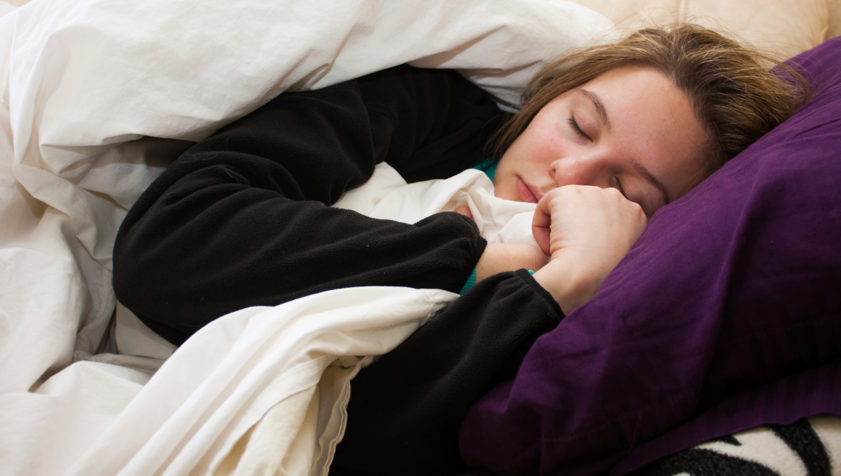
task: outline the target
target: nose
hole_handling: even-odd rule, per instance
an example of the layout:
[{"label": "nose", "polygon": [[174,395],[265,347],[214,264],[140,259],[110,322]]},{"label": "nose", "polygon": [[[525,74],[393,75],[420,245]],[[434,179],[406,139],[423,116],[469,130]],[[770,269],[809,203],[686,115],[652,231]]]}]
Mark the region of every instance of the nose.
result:
[{"label": "nose", "polygon": [[567,185],[587,185],[598,186],[604,188],[610,187],[610,178],[609,169],[606,163],[606,159],[596,156],[589,156],[579,155],[577,156],[568,156],[554,160],[550,165],[549,172],[556,187]]}]

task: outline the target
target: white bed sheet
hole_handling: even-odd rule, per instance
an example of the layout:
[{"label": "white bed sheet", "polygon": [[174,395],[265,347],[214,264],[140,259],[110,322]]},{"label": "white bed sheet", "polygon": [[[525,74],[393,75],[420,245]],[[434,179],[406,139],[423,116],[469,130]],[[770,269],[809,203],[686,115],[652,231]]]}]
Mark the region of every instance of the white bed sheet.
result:
[{"label": "white bed sheet", "polygon": [[381,163],[376,166],[372,177],[363,185],[347,192],[333,206],[351,209],[372,217],[400,221],[406,223],[415,223],[435,213],[454,210],[462,205],[468,207],[480,233],[488,242],[528,244],[539,248],[532,234],[532,220],[536,204],[508,200],[496,197],[491,179],[483,172],[477,169],[469,169],[446,179],[438,179],[409,183],[388,163]]},{"label": "white bed sheet", "polygon": [[[205,472],[250,471],[256,466],[273,471],[290,464],[324,470],[330,456],[324,443],[342,435],[342,398],[361,359],[341,356],[376,355],[394,346],[451,295],[436,290],[343,290],[277,308],[247,309],[216,322],[181,348],[155,373],[164,356],[120,355],[102,352],[116,306],[111,285],[111,247],[118,225],[139,193],[182,148],[285,90],[318,87],[405,62],[426,67],[456,68],[507,103],[516,105],[519,89],[542,61],[577,46],[611,38],[613,31],[607,19],[574,3],[546,0],[430,0],[423,2],[356,0],[280,1],[164,0],[34,0],[22,7],[0,10],[0,224],[0,467],[13,474],[178,474],[191,467]],[[369,320],[376,306],[342,316],[347,320],[309,328],[311,349],[284,344],[297,321],[309,305],[325,312],[372,293],[404,303],[415,312]],[[296,372],[293,356],[309,358],[299,394],[277,384],[284,372]],[[244,335],[268,340],[251,359],[236,353],[251,342]],[[288,452],[263,452],[259,442],[287,439]],[[253,336],[257,324],[276,320],[288,323]],[[335,337],[344,345],[315,351]],[[272,412],[288,402],[297,411]],[[223,362],[234,374],[216,374]],[[352,325],[355,333],[335,330]],[[295,415],[297,422],[276,415]]]}]

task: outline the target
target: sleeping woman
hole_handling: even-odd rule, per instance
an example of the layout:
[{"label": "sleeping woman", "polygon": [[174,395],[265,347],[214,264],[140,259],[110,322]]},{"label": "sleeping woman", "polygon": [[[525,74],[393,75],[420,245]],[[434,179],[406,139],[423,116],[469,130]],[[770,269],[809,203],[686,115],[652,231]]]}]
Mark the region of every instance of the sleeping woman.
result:
[{"label": "sleeping woman", "polygon": [[[592,297],[605,277],[625,255],[657,209],[677,199],[752,142],[787,118],[802,100],[802,87],[779,79],[756,54],[707,29],[688,25],[640,31],[614,44],[593,47],[550,64],[529,85],[521,111],[510,117],[486,93],[454,72],[401,66],[319,90],[283,94],[185,151],[142,195],[123,222],[114,249],[114,285],[118,299],[161,336],[178,345],[207,323],[231,311],[255,305],[274,305],[329,289],[372,284],[460,290],[473,272],[477,283],[395,349],[361,371],[352,384],[348,426],[332,466],[334,472],[358,474],[448,474],[462,469],[457,446],[458,427],[467,409],[492,385],[512,377],[532,341]],[[535,204],[533,234],[542,251],[504,243],[487,243],[468,214],[439,212],[412,224],[369,217],[353,211],[329,206],[370,177],[377,163],[386,162],[410,182],[451,176],[490,157],[498,157],[493,183],[496,197]]]}]

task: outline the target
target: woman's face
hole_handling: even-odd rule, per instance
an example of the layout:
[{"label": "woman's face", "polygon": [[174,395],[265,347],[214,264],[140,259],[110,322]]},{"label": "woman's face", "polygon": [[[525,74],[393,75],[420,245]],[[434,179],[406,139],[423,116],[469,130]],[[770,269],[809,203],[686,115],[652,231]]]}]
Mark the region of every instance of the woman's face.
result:
[{"label": "woman's face", "polygon": [[675,86],[669,78],[654,69],[628,66],[615,69],[557,97],[545,105],[503,155],[495,173],[495,194],[499,197],[516,201],[536,202],[552,188],[573,184],[617,188],[630,200],[638,203],[649,216],[660,207],[683,195],[702,178],[712,151],[710,136],[695,116],[689,98]]}]

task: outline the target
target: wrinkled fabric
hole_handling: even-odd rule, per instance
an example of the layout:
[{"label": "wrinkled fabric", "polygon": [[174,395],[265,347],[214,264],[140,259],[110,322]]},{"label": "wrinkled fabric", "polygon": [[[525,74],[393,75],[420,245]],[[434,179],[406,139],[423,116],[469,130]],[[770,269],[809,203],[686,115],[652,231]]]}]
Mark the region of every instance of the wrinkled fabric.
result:
[{"label": "wrinkled fabric", "polygon": [[[111,254],[115,233],[129,206],[166,165],[194,141],[249,112],[283,91],[321,87],[406,62],[425,67],[455,68],[508,104],[515,104],[522,86],[544,61],[578,46],[611,37],[613,28],[605,18],[576,4],[539,0],[513,0],[503,5],[488,0],[434,1],[421,4],[367,0],[306,2],[218,1],[33,0],[20,8],[4,8],[0,19],[0,189],[0,413],[0,457],[5,470],[31,474],[66,473],[73,468],[95,475],[105,448],[109,457],[103,475],[152,469],[179,472],[197,458],[222,470],[265,460],[236,458],[231,462],[213,439],[190,438],[188,429],[178,444],[164,428],[175,428],[183,422],[166,416],[190,411],[193,400],[178,400],[185,390],[172,388],[154,373],[172,349],[160,342],[128,344],[137,333],[130,318],[122,319],[116,334],[135,355],[115,355],[109,327],[116,308],[111,282]],[[266,435],[255,427],[227,433],[226,445]],[[337,402],[335,393],[320,391],[319,397],[298,402]],[[173,448],[170,460],[151,448]],[[305,416],[310,403],[301,403],[294,415]],[[198,392],[192,399],[213,398],[213,392]],[[178,351],[166,362],[177,368]]]},{"label": "wrinkled fabric", "polygon": [[502,199],[494,196],[493,183],[484,172],[476,169],[469,169],[447,179],[437,179],[408,183],[388,163],[379,163],[373,175],[365,184],[346,193],[334,206],[355,210],[376,218],[397,219],[406,223],[414,223],[434,213],[442,211],[452,211],[461,206],[468,207],[481,235],[490,242],[505,243],[520,243],[538,246],[531,232],[532,219],[536,204]]},{"label": "wrinkled fabric", "polygon": [[0,198],[0,261],[4,269],[25,271],[3,273],[3,339],[0,345],[3,390],[26,390],[44,374],[62,368],[73,360],[73,352],[96,353],[115,306],[110,282],[111,250],[116,231],[128,207],[154,178],[187,145],[252,110],[284,90],[320,87],[406,62],[425,67],[457,68],[505,102],[515,103],[524,83],[546,59],[613,34],[607,19],[574,3],[519,0],[502,7],[487,0],[427,3],[412,9],[401,3],[369,0],[318,3],[239,1],[234,12],[228,2],[205,0],[198,2],[86,0],[72,2],[35,0],[0,17],[0,77],[4,78],[0,138],[3,153]]}]

